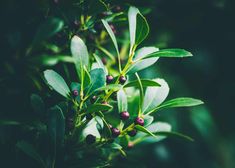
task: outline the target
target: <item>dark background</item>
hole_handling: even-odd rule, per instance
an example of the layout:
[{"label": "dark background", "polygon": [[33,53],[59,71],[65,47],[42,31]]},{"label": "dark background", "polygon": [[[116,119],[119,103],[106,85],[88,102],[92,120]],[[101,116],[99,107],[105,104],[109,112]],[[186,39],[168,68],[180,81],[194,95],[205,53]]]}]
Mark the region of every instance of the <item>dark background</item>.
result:
[{"label": "dark background", "polygon": [[[145,15],[150,25],[150,34],[148,40],[144,41],[145,45],[154,44],[160,48],[183,48],[192,52],[194,57],[180,60],[162,59],[149,71],[142,72],[142,75],[153,77],[157,76],[165,78],[168,82],[171,88],[171,92],[169,97],[184,96],[189,96],[202,99],[206,104],[202,107],[198,107],[191,109],[185,109],[169,110],[154,117],[158,120],[162,120],[170,122],[175,130],[182,132],[193,137],[196,141],[192,143],[183,140],[171,138],[159,143],[151,145],[138,147],[132,151],[131,157],[127,160],[119,163],[119,167],[171,167],[180,168],[184,167],[197,168],[230,168],[235,167],[235,141],[234,126],[235,113],[233,105],[235,80],[234,79],[234,66],[235,24],[234,25],[235,9],[235,5],[233,0],[181,0],[177,1],[169,0],[151,0],[149,1],[129,1],[130,4],[140,7],[140,9],[150,8],[152,11]],[[39,24],[43,17],[39,8],[36,4],[30,1],[10,1],[4,2],[0,2],[0,13],[1,25],[0,29],[1,37],[0,88],[1,106],[0,115],[2,119],[7,118],[24,119],[32,117],[29,105],[29,95],[37,89],[32,86],[32,81],[27,74],[31,70],[23,58],[19,56],[23,49],[31,40],[36,28]],[[0,130],[1,141],[0,162],[12,164],[11,159],[20,165],[23,161],[15,155],[13,146],[17,138],[26,136],[19,133],[17,128],[2,127]],[[5,135],[9,140],[7,145],[3,139]],[[128,1],[119,2],[122,5],[128,3]]]}]

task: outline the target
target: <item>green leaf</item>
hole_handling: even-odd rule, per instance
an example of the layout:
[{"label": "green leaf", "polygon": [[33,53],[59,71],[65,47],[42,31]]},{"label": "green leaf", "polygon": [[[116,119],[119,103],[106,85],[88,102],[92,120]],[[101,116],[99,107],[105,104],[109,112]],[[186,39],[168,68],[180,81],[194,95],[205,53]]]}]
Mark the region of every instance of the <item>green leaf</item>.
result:
[{"label": "green leaf", "polygon": [[108,146],[112,149],[122,149],[122,146],[116,143],[112,143]]},{"label": "green leaf", "polygon": [[70,86],[70,87],[72,91],[77,90],[79,93],[80,91],[81,84],[76,82],[72,82]]},{"label": "green leaf", "polygon": [[188,107],[195,106],[203,104],[204,103],[200,100],[192,98],[184,97],[179,97],[181,98],[176,98],[165,102],[163,103],[154,110],[154,111],[157,110],[165,108],[183,107]]},{"label": "green leaf", "polygon": [[116,50],[118,57],[119,55],[119,51],[117,41],[115,36],[112,30],[106,20],[102,19],[102,22],[106,29],[108,33],[111,38]]},{"label": "green leaf", "polygon": [[159,51],[159,49],[155,47],[143,47],[136,51],[136,53],[135,53],[133,61],[135,61],[135,63],[128,69],[127,73],[130,74],[137,72],[146,68],[147,68],[155,63],[156,63],[159,58],[157,57],[158,58],[154,58],[142,59],[142,58],[147,56],[148,55],[153,53]]},{"label": "green leaf", "polygon": [[155,122],[146,127],[147,129],[155,135],[157,136],[155,137],[145,137],[143,138],[145,142],[149,142],[153,143],[154,142],[158,142],[166,138],[166,136],[162,135],[157,135],[158,132],[170,132],[172,128],[170,124],[165,122]]},{"label": "green leaf", "polygon": [[127,98],[126,94],[123,89],[122,89],[118,91],[117,94],[118,108],[119,112],[127,111],[128,105]]},{"label": "green leaf", "polygon": [[139,76],[136,72],[135,74],[137,78],[139,91],[140,94],[139,99],[139,110],[138,115],[139,117],[142,113],[143,112],[142,109],[144,97],[144,94],[143,87]]},{"label": "green leaf", "polygon": [[81,136],[82,139],[86,139],[84,138],[89,134],[90,134],[97,137],[98,138],[100,138],[100,134],[97,128],[97,122],[95,118],[93,118],[93,119],[89,121],[85,128],[83,130]]},{"label": "green leaf", "polygon": [[134,7],[130,7],[128,13],[129,28],[130,34],[130,47],[132,50],[134,46],[136,46],[142,42],[147,36],[149,32],[149,27],[147,22],[143,15],[142,15],[138,9]]},{"label": "green leaf", "polygon": [[85,87],[89,85],[91,81],[91,77],[86,67],[84,65],[84,85]]},{"label": "green leaf", "polygon": [[97,63],[97,67],[95,68],[102,68],[104,71],[106,76],[108,74],[107,70],[102,61],[99,57],[98,55],[94,54],[92,55],[94,56]]},{"label": "green leaf", "polygon": [[163,132],[158,132],[154,133],[154,135],[159,136],[174,137],[182,138],[183,139],[193,142],[194,140],[194,139],[186,135],[176,132],[165,132],[161,131]]},{"label": "green leaf", "polygon": [[142,58],[160,57],[178,57],[182,58],[183,57],[189,57],[194,56],[191,53],[183,49],[162,49],[162,50],[155,52],[145,56],[145,57]]},{"label": "green leaf", "polygon": [[46,165],[42,158],[38,153],[34,147],[35,146],[33,146],[25,141],[19,141],[18,143],[17,141],[16,147],[32,158],[38,162],[41,166],[45,168],[46,166]]},{"label": "green leaf", "polygon": [[44,76],[46,80],[49,85],[50,86],[56,91],[63,96],[67,98],[69,97],[70,92],[69,88],[64,80],[59,74],[52,70],[47,70],[45,71],[44,72]]},{"label": "green leaf", "polygon": [[160,87],[147,87],[144,98],[143,109],[143,113],[145,113],[145,114],[153,110],[154,109],[163,102],[166,98],[169,92],[169,87],[165,80],[159,78],[154,80],[155,81],[161,85]]},{"label": "green leaf", "polygon": [[141,59],[147,57],[147,56],[157,52],[158,50],[159,52],[159,49],[155,47],[143,47],[139,49],[138,49],[135,54],[133,60],[134,61],[140,60]]},{"label": "green leaf", "polygon": [[154,134],[144,127],[139,125],[135,125],[135,128],[140,131],[154,137],[156,137]]},{"label": "green leaf", "polygon": [[88,106],[88,108],[86,109],[86,113],[92,113],[100,111],[108,111],[112,109],[113,107],[111,105],[105,104],[95,104]]},{"label": "green leaf", "polygon": [[144,116],[144,126],[147,127],[148,126],[153,122],[154,118],[153,116],[147,115],[148,116]]},{"label": "green leaf", "polygon": [[62,20],[58,18],[50,18],[46,20],[39,28],[37,32],[33,41],[33,46],[35,46],[45,40],[46,40],[54,35],[60,31],[61,31],[64,25],[64,24],[63,20]]},{"label": "green leaf", "polygon": [[44,102],[40,96],[36,94],[32,94],[30,98],[31,102],[31,105],[34,111],[35,112],[40,115],[45,114],[45,106]]},{"label": "green leaf", "polygon": [[77,72],[80,78],[82,81],[81,76],[82,70],[84,66],[87,68],[88,68],[89,62],[89,56],[87,48],[85,44],[81,38],[75,35],[75,37],[74,35],[71,41],[71,45],[70,47],[72,55],[74,59],[75,64]]},{"label": "green leaf", "polygon": [[155,63],[157,62],[158,58],[146,58],[148,59],[144,59],[139,61],[135,63],[128,69],[127,74],[129,75],[137,72],[149,67]]},{"label": "green leaf", "polygon": [[[154,87],[162,86],[160,84],[155,81],[147,79],[141,79],[142,86],[145,87],[154,86],[152,87],[156,86]],[[138,85],[138,80],[134,80],[136,81],[132,81],[128,83],[123,86],[124,88],[133,87],[138,87],[139,83]]]},{"label": "green leaf", "polygon": [[96,90],[97,91],[108,90],[112,89],[110,90],[116,91],[120,90],[122,87],[122,85],[120,84],[111,84],[104,86]]},{"label": "green leaf", "polygon": [[38,56],[34,58],[31,59],[30,62],[31,60],[34,64],[38,64],[46,66],[53,66],[59,63],[60,62],[70,63],[74,63],[74,59],[70,56],[64,55],[41,55],[39,56]]},{"label": "green leaf", "polygon": [[106,78],[104,70],[100,68],[96,68],[98,69],[94,69],[90,71],[91,80],[91,84],[89,86],[89,92],[92,92],[104,86],[106,82]]},{"label": "green leaf", "polygon": [[61,144],[63,142],[65,133],[65,118],[62,111],[59,106],[55,106],[49,109],[48,114],[49,114],[48,127],[48,132],[53,142],[53,143],[57,144]]}]

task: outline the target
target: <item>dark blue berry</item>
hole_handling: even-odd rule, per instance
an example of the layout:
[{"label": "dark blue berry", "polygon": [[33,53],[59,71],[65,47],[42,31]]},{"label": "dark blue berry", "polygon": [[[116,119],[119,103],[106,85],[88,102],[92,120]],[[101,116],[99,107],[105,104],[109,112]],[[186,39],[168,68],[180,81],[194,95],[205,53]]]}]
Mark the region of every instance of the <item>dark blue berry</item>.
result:
[{"label": "dark blue berry", "polygon": [[88,144],[92,144],[96,142],[96,137],[94,135],[88,134],[86,137],[86,143]]},{"label": "dark blue berry", "polygon": [[112,132],[112,136],[115,138],[119,136],[120,134],[120,130],[117,128],[112,128],[111,130]]},{"label": "dark blue berry", "polygon": [[106,83],[108,84],[112,83],[114,78],[112,77],[114,76],[108,75],[106,77]]},{"label": "dark blue berry", "polygon": [[132,137],[133,137],[137,134],[137,130],[136,129],[132,129],[134,130],[128,131],[128,135]]},{"label": "dark blue berry", "polygon": [[120,76],[119,78],[119,82],[122,84],[124,84],[126,81],[127,80],[125,76]]}]

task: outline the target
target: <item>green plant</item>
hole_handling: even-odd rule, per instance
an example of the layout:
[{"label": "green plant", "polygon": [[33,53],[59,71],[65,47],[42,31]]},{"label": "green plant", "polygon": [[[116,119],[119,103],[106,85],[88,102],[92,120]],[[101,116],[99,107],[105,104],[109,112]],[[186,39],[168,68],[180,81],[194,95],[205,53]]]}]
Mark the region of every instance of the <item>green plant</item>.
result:
[{"label": "green plant", "polygon": [[[44,75],[47,85],[65,98],[63,101],[46,110],[43,100],[38,95],[32,95],[31,100],[34,110],[47,118],[45,125],[44,132],[49,136],[49,144],[52,149],[48,156],[49,160],[42,159],[32,146],[23,142],[19,142],[17,146],[38,161],[43,167],[59,165],[60,163],[65,164],[67,167],[79,165],[82,167],[90,167],[109,166],[116,155],[121,155],[126,156],[126,150],[131,146],[144,142],[153,143],[161,140],[168,136],[177,136],[192,140],[191,138],[182,134],[172,131],[170,124],[163,122],[154,122],[153,114],[158,112],[163,109],[177,107],[188,107],[203,104],[201,100],[186,97],[176,98],[171,100],[165,101],[169,91],[168,83],[163,79],[142,79],[138,74],[138,72],[151,66],[161,57],[166,57],[179,58],[192,56],[191,52],[181,49],[164,49],[160,50],[154,46],[140,47],[140,45],[147,36],[149,32],[149,27],[145,18],[136,7],[130,7],[128,12],[129,30],[129,51],[127,55],[121,54],[115,34],[113,29],[108,22],[108,18],[101,20],[104,26],[113,43],[116,53],[110,52],[100,44],[96,47],[110,57],[110,64],[104,65],[105,61],[100,58],[101,53],[96,50],[89,50],[81,37],[74,35],[71,40],[70,49],[73,57],[69,59],[75,64],[77,78],[68,86],[63,77],[53,70],[48,70],[44,71]],[[83,161],[86,156],[92,156],[92,162]],[[115,66],[115,55],[117,56],[117,66]],[[41,113],[47,111],[46,115]],[[127,61],[123,65],[123,60]]]}]

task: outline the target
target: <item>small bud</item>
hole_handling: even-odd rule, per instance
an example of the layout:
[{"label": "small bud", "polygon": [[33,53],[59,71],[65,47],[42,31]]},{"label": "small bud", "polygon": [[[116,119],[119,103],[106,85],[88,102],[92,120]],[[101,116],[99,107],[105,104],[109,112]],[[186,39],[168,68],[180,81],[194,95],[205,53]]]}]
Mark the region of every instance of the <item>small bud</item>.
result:
[{"label": "small bud", "polygon": [[79,94],[78,90],[73,90],[73,94],[75,97],[79,95]]}]

